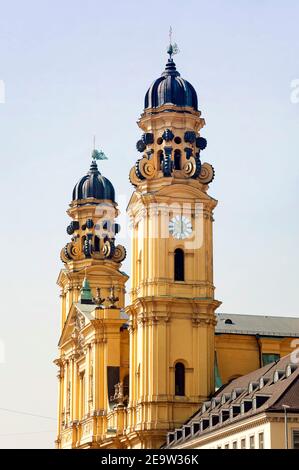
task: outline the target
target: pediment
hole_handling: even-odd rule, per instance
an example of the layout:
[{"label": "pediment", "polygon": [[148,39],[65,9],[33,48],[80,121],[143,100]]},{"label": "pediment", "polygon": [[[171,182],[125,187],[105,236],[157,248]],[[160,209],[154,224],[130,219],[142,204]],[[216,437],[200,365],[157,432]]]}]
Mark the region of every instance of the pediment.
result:
[{"label": "pediment", "polygon": [[76,342],[80,341],[80,333],[82,329],[94,319],[94,315],[95,305],[91,304],[85,304],[73,303],[71,307],[63,328],[63,329],[58,345],[60,347],[68,341],[72,340]]}]

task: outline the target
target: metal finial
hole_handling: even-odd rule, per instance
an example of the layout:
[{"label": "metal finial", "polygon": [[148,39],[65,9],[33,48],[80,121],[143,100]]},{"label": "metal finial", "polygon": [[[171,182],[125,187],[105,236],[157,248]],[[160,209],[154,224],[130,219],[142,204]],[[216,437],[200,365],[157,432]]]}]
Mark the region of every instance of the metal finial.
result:
[{"label": "metal finial", "polygon": [[93,299],[94,303],[96,304],[98,308],[103,308],[103,303],[105,300],[105,298],[101,298],[101,290],[98,286],[96,289],[96,295]]},{"label": "metal finial", "polygon": [[116,303],[119,299],[119,297],[115,296],[115,289],[114,284],[110,289],[110,297],[109,295],[108,299],[110,302],[109,308],[117,308]]},{"label": "metal finial", "polygon": [[172,56],[178,53],[179,53],[179,49],[176,43],[173,43],[172,40],[173,31],[171,26],[170,25],[169,34],[169,45],[167,51],[170,57],[171,60],[172,58]]}]

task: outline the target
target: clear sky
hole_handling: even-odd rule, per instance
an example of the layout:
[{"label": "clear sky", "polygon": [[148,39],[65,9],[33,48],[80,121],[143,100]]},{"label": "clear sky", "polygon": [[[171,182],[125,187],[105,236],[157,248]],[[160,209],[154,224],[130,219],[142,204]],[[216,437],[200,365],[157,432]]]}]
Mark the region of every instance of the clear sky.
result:
[{"label": "clear sky", "polygon": [[[0,447],[54,447],[57,388],[56,369],[51,361],[56,357],[59,334],[59,293],[56,282],[61,263],[59,257],[60,250],[69,239],[65,230],[69,220],[66,214],[73,186],[89,167],[93,133],[110,160],[100,164],[102,172],[113,181],[123,211],[132,191],[127,174],[138,157],[135,145],[140,135],[136,122],[142,110],[145,92],[150,84],[165,68],[169,25],[173,27],[175,40],[182,52],[174,58],[181,75],[192,83],[198,93],[200,107],[207,124],[202,134],[209,142],[202,159],[214,164],[216,176],[209,193],[219,200],[215,215],[214,267],[217,298],[223,301],[221,312],[298,316],[298,257],[299,104],[291,101],[291,81],[299,78],[299,5],[297,0],[249,0],[123,1],[105,2],[100,0],[0,1],[0,82],[5,83],[5,104],[0,101],[1,217],[1,307],[0,350],[4,347],[5,355],[0,366]],[[5,411],[1,408],[40,415],[50,419]],[[124,267],[129,274],[129,262]]]}]

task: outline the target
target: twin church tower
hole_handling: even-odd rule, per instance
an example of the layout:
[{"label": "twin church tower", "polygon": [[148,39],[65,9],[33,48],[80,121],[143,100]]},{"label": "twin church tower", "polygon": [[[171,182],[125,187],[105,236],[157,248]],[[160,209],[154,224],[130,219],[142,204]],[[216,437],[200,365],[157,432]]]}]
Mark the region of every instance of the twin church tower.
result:
[{"label": "twin church tower", "polygon": [[214,379],[214,349],[215,310],[220,304],[214,297],[213,270],[213,211],[217,203],[208,193],[208,185],[214,178],[213,166],[202,161],[202,153],[206,146],[206,140],[200,135],[205,123],[198,108],[197,95],[192,85],[181,77],[174,64],[171,45],[168,62],[162,75],[154,82],[146,93],[144,110],[138,122],[142,135],[136,146],[140,156],[132,168],[129,177],[134,189],[127,209],[132,228],[130,304],[125,306],[125,287],[128,277],[120,268],[126,256],[126,249],[116,241],[120,228],[116,221],[118,208],[112,183],[100,173],[96,162],[97,152],[93,153],[93,158],[89,171],[75,186],[68,211],[71,221],[66,229],[71,239],[61,251],[61,258],[64,265],[57,280],[61,290],[61,335],[59,341],[59,356],[56,360],[59,386],[57,448],[159,448],[165,441],[167,432],[182,425],[215,390]]}]

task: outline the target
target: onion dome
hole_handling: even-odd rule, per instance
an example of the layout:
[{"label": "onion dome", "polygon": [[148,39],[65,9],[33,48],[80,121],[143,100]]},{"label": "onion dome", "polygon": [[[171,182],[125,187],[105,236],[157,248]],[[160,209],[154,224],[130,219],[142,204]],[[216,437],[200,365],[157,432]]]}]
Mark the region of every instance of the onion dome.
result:
[{"label": "onion dome", "polygon": [[78,181],[73,190],[72,201],[77,200],[89,198],[101,199],[110,200],[115,203],[115,192],[114,188],[112,184],[108,179],[101,175],[100,171],[98,169],[97,164],[95,160],[93,160],[90,167],[89,172]]},{"label": "onion dome", "polygon": [[171,104],[182,107],[188,106],[193,108],[194,110],[198,110],[198,103],[196,91],[190,83],[182,78],[177,70],[172,58],[170,57],[167,62],[165,70],[160,77],[153,82],[146,94],[145,99],[145,109],[150,108],[157,108],[165,104]]}]

